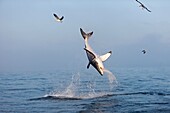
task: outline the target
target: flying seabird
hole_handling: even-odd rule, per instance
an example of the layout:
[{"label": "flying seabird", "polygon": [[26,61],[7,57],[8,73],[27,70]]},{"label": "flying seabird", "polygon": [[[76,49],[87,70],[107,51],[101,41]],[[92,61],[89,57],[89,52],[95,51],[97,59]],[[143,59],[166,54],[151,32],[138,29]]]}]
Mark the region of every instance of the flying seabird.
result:
[{"label": "flying seabird", "polygon": [[149,12],[151,12],[145,5],[140,2],[141,1],[136,0],[136,2],[137,2],[141,5],[138,7],[142,7],[142,9],[145,9]]},{"label": "flying seabird", "polygon": [[146,50],[142,50],[143,54],[147,53],[146,52]]},{"label": "flying seabird", "polygon": [[55,18],[58,22],[62,22],[62,21],[64,17],[65,16],[60,17],[62,18],[58,17],[55,13],[53,14]]}]

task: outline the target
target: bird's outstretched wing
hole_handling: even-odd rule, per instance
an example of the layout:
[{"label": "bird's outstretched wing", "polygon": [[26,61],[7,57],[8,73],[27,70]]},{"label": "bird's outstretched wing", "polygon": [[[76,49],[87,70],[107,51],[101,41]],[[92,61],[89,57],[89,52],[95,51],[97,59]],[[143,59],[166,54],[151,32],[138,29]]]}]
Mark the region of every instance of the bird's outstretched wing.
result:
[{"label": "bird's outstretched wing", "polygon": [[55,13],[53,14],[56,19],[60,19]]},{"label": "bird's outstretched wing", "polygon": [[145,9],[149,12],[151,12],[144,4],[137,0],[136,0],[140,5],[141,7]]},{"label": "bird's outstretched wing", "polygon": [[136,2],[140,3],[139,4],[143,5],[140,1],[136,0]]},{"label": "bird's outstretched wing", "polygon": [[151,12],[146,6],[145,9],[149,12]]},{"label": "bird's outstretched wing", "polygon": [[64,16],[63,16],[59,19],[62,20],[64,19]]}]

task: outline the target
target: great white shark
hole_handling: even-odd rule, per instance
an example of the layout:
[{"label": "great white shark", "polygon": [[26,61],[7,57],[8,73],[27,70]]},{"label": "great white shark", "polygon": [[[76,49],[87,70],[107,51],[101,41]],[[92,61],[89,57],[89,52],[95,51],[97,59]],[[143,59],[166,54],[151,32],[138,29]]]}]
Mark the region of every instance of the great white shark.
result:
[{"label": "great white shark", "polygon": [[86,52],[89,62],[87,66],[87,68],[89,68],[91,64],[102,76],[104,73],[104,68],[105,70],[103,63],[105,61],[109,58],[112,53],[112,51],[109,51],[109,52],[105,54],[100,56],[96,54],[90,46],[88,42],[88,39],[92,36],[93,32],[85,33],[82,29],[81,27],[80,30],[81,34],[84,39],[85,47],[84,49]]}]

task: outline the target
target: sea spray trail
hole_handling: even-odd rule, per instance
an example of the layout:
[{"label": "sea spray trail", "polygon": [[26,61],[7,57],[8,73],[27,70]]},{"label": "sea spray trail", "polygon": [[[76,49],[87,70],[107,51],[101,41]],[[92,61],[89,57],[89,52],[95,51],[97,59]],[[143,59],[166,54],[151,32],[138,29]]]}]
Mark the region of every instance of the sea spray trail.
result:
[{"label": "sea spray trail", "polygon": [[104,71],[107,75],[110,85],[110,89],[113,89],[114,86],[116,86],[118,82],[117,81],[115,75],[111,74],[113,73],[109,71],[110,70],[104,69]]}]

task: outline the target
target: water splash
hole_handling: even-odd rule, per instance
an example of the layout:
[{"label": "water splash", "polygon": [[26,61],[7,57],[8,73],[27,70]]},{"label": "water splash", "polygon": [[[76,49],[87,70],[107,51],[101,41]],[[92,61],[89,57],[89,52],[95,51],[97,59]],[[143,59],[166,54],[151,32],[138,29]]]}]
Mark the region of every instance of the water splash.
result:
[{"label": "water splash", "polygon": [[68,97],[69,98],[77,96],[76,95],[77,90],[80,83],[80,74],[78,73],[74,75],[73,74],[72,79],[70,85],[68,87],[67,86],[65,90],[60,92],[60,91],[51,92],[49,95],[45,95],[45,96],[49,96],[62,97]]},{"label": "water splash", "polygon": [[96,95],[95,88],[95,82],[93,81],[89,81],[88,85],[87,83],[87,89],[88,87],[90,91],[88,95],[91,97],[95,96]]},{"label": "water splash", "polygon": [[[45,97],[51,97],[65,99],[87,99],[101,97],[109,94],[109,96],[111,92],[103,91],[105,92],[101,91],[97,91],[96,93],[96,83],[95,79],[90,79],[90,81],[82,82],[80,82],[80,74],[78,73],[73,75],[70,83],[68,86],[64,86],[64,91],[58,90],[57,92],[56,90],[44,96]],[[117,84],[116,77],[108,70],[104,70],[105,73],[107,73],[107,76],[109,80],[110,89],[114,89],[113,88],[115,85],[116,82]],[[81,91],[83,88],[83,92]],[[85,93],[84,91],[85,89]]]},{"label": "water splash", "polygon": [[78,87],[80,83],[80,74],[79,73],[72,76],[72,80],[70,84],[63,93],[64,95],[65,96],[69,96],[74,97],[76,94]]},{"label": "water splash", "polygon": [[112,88],[118,84],[116,77],[114,76],[116,75],[111,74],[113,73],[109,71],[110,70],[104,69],[104,71],[107,75],[109,82],[111,90],[112,89],[114,89]]}]

